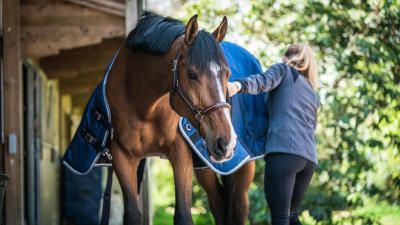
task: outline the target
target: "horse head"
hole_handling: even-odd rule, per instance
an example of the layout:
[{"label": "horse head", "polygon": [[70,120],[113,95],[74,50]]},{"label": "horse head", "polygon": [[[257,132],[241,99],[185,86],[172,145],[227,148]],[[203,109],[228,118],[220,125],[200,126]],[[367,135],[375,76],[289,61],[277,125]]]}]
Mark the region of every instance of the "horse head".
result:
[{"label": "horse head", "polygon": [[226,101],[227,82],[230,75],[230,71],[223,52],[219,44],[223,39],[227,30],[227,20],[224,16],[222,23],[212,34],[202,30],[198,31],[197,14],[189,20],[186,26],[185,33],[176,40],[175,47],[176,54],[173,62],[174,82],[170,94],[170,102],[173,109],[180,115],[187,118],[196,128],[206,142],[209,155],[212,160],[222,162],[230,159],[233,155],[233,151],[236,145],[237,136],[233,127],[230,114],[230,106]]}]

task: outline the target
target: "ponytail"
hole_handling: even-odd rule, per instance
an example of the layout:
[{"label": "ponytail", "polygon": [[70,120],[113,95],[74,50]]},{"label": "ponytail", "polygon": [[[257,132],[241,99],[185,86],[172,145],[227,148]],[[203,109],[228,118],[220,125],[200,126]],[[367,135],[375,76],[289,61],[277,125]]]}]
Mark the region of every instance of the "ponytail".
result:
[{"label": "ponytail", "polygon": [[287,59],[286,63],[296,69],[302,74],[315,90],[318,89],[318,72],[317,63],[313,52],[309,46],[304,44],[292,44],[286,51],[284,55]]}]

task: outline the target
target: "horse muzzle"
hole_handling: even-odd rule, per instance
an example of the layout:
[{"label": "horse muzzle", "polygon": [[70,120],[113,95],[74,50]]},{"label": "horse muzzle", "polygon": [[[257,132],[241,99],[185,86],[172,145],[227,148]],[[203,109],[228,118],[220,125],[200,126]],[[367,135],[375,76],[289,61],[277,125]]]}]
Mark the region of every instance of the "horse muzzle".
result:
[{"label": "horse muzzle", "polygon": [[209,155],[211,160],[215,162],[219,162],[220,163],[225,162],[229,160],[233,157],[234,151],[234,149],[236,145],[237,137],[235,136],[228,144],[225,139],[221,138],[217,138],[215,142],[212,150],[209,150]]}]

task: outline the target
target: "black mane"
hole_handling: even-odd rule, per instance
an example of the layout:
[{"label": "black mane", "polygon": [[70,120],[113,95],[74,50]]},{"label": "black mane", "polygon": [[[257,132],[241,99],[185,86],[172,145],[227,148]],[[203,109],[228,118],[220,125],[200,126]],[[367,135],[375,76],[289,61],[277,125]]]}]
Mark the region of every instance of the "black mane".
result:
[{"label": "black mane", "polygon": [[[169,52],[171,46],[175,39],[184,34],[186,27],[182,22],[173,18],[160,16],[151,12],[145,11],[139,21],[136,27],[129,34],[126,40],[127,46],[133,51],[142,51],[150,54],[159,55],[163,55]],[[226,62],[223,52],[219,44],[213,36],[208,32],[201,30],[198,33],[194,42],[189,49],[189,56],[187,66],[195,65],[200,72],[205,72],[209,67],[209,63],[213,61],[217,63]]]},{"label": "black mane", "polygon": [[135,28],[131,31],[126,39],[127,46],[134,51],[142,51],[146,52],[150,54],[159,55],[163,55],[167,53],[175,39],[177,38],[185,32],[185,26],[182,22],[175,19],[158,15],[151,12],[145,11],[142,15],[138,23]]}]

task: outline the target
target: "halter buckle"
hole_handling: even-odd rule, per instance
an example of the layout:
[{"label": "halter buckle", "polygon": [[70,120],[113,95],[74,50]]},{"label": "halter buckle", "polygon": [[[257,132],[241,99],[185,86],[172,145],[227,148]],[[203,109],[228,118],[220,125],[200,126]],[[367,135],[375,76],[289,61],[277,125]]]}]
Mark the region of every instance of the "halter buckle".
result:
[{"label": "halter buckle", "polygon": [[204,116],[204,114],[200,111],[196,113],[195,116],[196,120],[199,122],[201,122],[203,120]]},{"label": "halter buckle", "polygon": [[173,67],[171,71],[176,71],[177,67],[178,58],[174,59],[173,63]]}]

